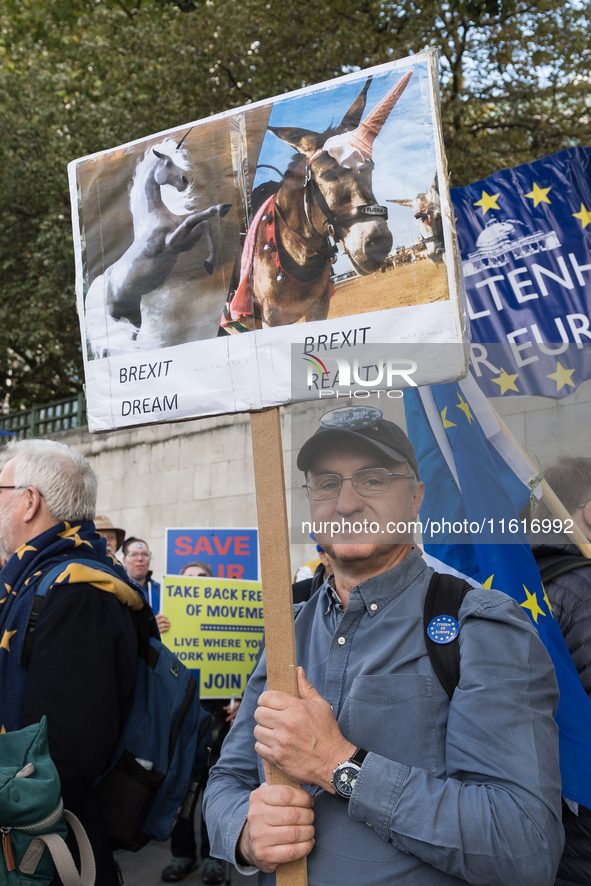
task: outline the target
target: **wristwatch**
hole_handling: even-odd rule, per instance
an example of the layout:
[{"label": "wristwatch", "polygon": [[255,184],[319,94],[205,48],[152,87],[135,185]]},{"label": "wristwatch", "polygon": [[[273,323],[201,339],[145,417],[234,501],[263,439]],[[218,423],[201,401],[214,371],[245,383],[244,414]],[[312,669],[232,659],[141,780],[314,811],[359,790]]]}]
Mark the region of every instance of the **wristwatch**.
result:
[{"label": "wristwatch", "polygon": [[368,753],[365,749],[358,748],[348,760],[338,765],[333,772],[332,783],[337,795],[348,800],[351,796],[355,783],[363,762]]}]

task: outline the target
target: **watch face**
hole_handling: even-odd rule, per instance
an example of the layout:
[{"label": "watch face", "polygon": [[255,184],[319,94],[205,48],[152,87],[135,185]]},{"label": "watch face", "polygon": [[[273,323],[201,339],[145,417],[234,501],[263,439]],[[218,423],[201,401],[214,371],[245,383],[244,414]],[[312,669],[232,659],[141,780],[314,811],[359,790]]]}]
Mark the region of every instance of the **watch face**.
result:
[{"label": "watch face", "polygon": [[351,795],[360,769],[361,768],[348,762],[338,766],[333,775],[333,784],[337,794],[348,799]]}]

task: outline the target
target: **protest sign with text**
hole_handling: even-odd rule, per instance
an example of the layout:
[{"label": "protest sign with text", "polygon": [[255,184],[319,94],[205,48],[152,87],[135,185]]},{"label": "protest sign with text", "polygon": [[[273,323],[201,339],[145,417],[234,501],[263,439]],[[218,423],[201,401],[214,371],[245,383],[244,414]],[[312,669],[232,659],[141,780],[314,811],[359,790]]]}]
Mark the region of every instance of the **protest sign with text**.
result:
[{"label": "protest sign with text", "polygon": [[252,528],[166,528],[166,571],[170,574],[178,574],[188,566],[197,563],[207,566],[215,576],[253,580],[259,579],[258,559],[258,529]]},{"label": "protest sign with text", "polygon": [[162,635],[162,640],[188,668],[198,673],[201,698],[218,698],[241,697],[248,677],[254,667],[264,635],[261,583],[252,581],[204,578],[193,578],[173,575],[163,577],[162,594],[162,610],[172,623],[170,629]]},{"label": "protest sign with text", "polygon": [[[291,403],[290,345],[305,342],[319,354],[326,340],[346,347],[381,342],[463,342],[464,330],[459,266],[439,116],[436,54],[430,51],[198,121],[72,162],[69,169],[77,269],[77,296],[83,343],[89,425],[92,431],[257,409]],[[429,383],[462,376],[466,361],[461,353],[453,367],[432,366]]]}]

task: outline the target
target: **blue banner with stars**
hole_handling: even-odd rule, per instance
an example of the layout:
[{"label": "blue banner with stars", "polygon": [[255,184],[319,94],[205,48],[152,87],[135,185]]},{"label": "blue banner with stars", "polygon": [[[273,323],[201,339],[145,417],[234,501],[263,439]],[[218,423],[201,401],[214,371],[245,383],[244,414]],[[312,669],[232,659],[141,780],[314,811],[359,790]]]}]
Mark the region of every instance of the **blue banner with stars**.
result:
[{"label": "blue banner with stars", "polygon": [[408,390],[404,393],[407,430],[416,452],[420,475],[426,487],[420,514],[425,551],[473,578],[487,588],[495,588],[513,597],[530,617],[553,660],[560,691],[560,698],[556,717],[560,734],[560,762],[564,797],[591,808],[591,701],[585,692],[541,582],[539,572],[519,519],[519,512],[531,497],[527,479],[519,470],[520,454],[510,452],[512,445],[496,426],[503,439],[502,446],[491,433],[491,423],[482,418],[489,406],[476,385],[462,382]]},{"label": "blue banner with stars", "polygon": [[[591,374],[591,153],[591,148],[575,147],[522,166],[500,171],[466,187],[450,189],[456,216],[473,345],[472,352],[478,383],[488,396],[533,394],[564,398]],[[490,343],[505,343],[505,347],[493,355]]]}]

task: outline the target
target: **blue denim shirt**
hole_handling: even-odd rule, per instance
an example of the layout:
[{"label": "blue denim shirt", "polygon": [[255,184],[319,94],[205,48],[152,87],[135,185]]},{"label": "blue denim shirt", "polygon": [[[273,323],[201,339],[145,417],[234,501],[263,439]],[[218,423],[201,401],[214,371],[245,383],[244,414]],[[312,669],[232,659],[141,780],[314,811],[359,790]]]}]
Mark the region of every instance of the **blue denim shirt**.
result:
[{"label": "blue denim shirt", "polygon": [[[332,705],[343,735],[354,744],[368,750],[349,803],[312,785],[305,788],[315,797],[315,845],[308,859],[309,886],[344,884],[348,886],[421,886],[467,882],[484,886],[551,886],[563,847],[557,729],[553,717],[558,696],[552,663],[526,615],[512,599],[498,592],[476,588],[467,595],[459,612],[461,676],[451,703],[432,669],[423,637],[423,604],[432,571],[416,551],[396,567],[353,588],[344,612],[327,582],[301,609],[295,622],[298,659],[311,683]],[[249,795],[264,779],[262,763],[254,751],[253,714],[266,681],[264,654],[247,686],[240,710],[210,777],[203,803],[213,854],[235,862],[235,847],[246,819]],[[259,884],[273,884],[274,874],[260,874]],[[244,873],[255,873],[255,868],[238,868]]]}]

